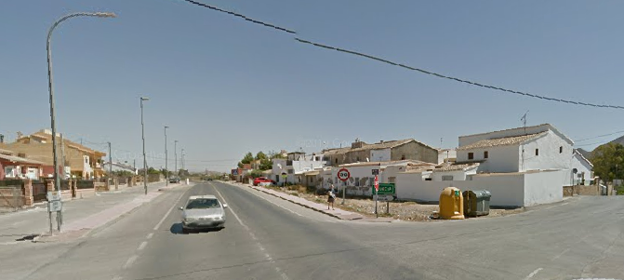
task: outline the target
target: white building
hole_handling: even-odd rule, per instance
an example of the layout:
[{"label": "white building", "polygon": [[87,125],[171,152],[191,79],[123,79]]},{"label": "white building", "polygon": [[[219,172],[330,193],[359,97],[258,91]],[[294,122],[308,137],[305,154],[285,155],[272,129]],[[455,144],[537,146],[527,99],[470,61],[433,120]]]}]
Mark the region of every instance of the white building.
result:
[{"label": "white building", "polygon": [[454,186],[463,190],[489,190],[492,194],[491,204],[498,206],[527,206],[560,201],[563,197],[563,186],[583,182],[578,178],[584,178],[587,183],[592,176],[591,163],[573,149],[573,141],[548,123],[535,126],[523,127],[459,137],[459,146],[457,150],[457,158],[455,163],[447,163],[437,167],[429,174],[424,170],[401,172],[397,178],[397,196],[401,199],[411,199],[427,201],[437,201],[440,193],[444,187]]},{"label": "white building", "polygon": [[575,185],[588,185],[592,184],[594,179],[593,168],[593,164],[586,158],[577,150],[575,149],[571,164],[572,174],[572,183]]},{"label": "white building", "polygon": [[[306,177],[305,174],[311,175],[312,174],[309,172],[321,170],[326,165],[326,161],[322,161],[322,156],[314,154],[308,155],[302,152],[293,152],[287,154],[287,159],[272,159],[273,163],[271,173],[271,179],[276,181],[280,185],[286,182],[294,184],[299,184],[306,185],[309,183],[316,184],[315,180]],[[283,178],[285,174],[286,178]]]},{"label": "white building", "polygon": [[491,173],[520,172],[532,170],[565,169],[570,169],[571,158],[573,154],[573,141],[549,124],[536,125],[538,126],[523,127],[459,137],[459,147],[457,151],[457,162],[480,162],[478,172]]}]

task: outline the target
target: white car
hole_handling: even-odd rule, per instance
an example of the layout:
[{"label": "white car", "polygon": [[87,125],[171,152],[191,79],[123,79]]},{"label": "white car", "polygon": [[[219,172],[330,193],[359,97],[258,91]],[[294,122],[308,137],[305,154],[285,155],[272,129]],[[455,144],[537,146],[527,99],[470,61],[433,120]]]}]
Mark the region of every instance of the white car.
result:
[{"label": "white car", "polygon": [[182,212],[182,220],[183,232],[188,232],[189,229],[203,229],[212,228],[223,229],[226,221],[225,208],[227,208],[227,204],[223,204],[213,195],[197,195],[193,196],[190,196],[185,207],[179,207]]}]

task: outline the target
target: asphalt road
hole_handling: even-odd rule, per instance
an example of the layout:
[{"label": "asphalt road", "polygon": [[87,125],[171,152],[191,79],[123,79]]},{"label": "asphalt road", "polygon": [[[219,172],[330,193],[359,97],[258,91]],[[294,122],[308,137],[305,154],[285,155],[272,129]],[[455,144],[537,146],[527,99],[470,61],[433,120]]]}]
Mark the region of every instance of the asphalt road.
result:
[{"label": "asphalt road", "polygon": [[[28,243],[12,245],[0,255],[14,252],[16,260],[24,259],[24,264],[10,267],[0,267],[0,278],[9,275],[10,279],[343,279],[537,279],[624,278],[624,197],[575,197],[561,203],[533,208],[524,213],[506,217],[422,223],[403,222],[381,223],[366,221],[340,221],[251,189],[217,182],[210,182],[171,190],[106,227],[93,231],[87,238],[59,243]],[[222,230],[181,234],[179,207],[193,194],[214,194],[228,204],[226,228]]]}]

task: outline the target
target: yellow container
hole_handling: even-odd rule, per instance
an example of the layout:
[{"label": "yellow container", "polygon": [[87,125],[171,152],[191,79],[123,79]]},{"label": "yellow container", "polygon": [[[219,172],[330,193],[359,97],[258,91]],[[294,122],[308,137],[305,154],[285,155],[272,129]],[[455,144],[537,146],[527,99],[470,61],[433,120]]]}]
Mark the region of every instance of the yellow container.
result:
[{"label": "yellow container", "polygon": [[458,219],[456,220],[464,219],[463,208],[463,199],[461,191],[457,188],[452,187],[448,187],[443,190],[440,196],[439,203],[439,214],[440,218],[445,219]]}]

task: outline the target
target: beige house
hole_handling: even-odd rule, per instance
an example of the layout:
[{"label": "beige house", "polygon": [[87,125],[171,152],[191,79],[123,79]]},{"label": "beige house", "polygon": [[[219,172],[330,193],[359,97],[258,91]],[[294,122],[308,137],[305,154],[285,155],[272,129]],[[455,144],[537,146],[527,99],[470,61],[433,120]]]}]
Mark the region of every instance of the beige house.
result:
[{"label": "beige house", "polygon": [[345,164],[361,162],[379,162],[409,160],[416,160],[431,163],[438,164],[438,156],[439,150],[413,139],[396,140],[388,141],[381,141],[377,143],[369,144],[358,139],[349,147],[323,150],[323,160],[328,162],[329,165],[334,166]]},{"label": "beige house", "polygon": [[[102,168],[102,158],[107,154],[89,148],[69,140],[63,139],[63,146],[61,146],[61,138],[57,133],[57,151],[61,170],[65,170],[65,174],[88,179],[97,178],[104,175],[104,171]],[[46,166],[53,166],[52,132],[48,129],[44,129],[30,135],[23,135],[18,132],[18,138],[12,143],[0,143],[0,148],[12,151],[19,157],[31,159],[42,163]],[[44,170],[44,173],[50,175],[53,171],[53,167],[52,170]],[[65,161],[61,160],[61,155],[64,150]]]}]

